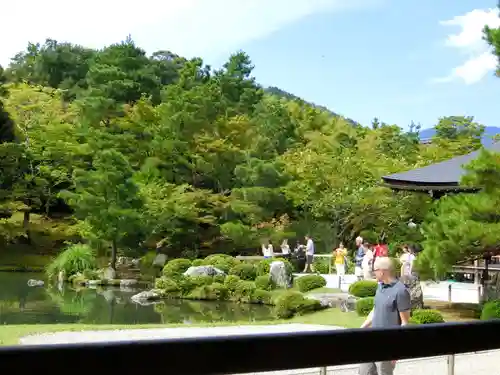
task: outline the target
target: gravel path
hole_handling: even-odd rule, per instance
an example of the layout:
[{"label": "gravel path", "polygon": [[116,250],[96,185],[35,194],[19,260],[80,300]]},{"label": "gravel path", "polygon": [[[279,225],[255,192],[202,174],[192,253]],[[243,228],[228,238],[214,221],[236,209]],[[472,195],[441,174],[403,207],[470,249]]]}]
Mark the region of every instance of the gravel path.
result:
[{"label": "gravel path", "polygon": [[[142,340],[189,337],[228,336],[240,334],[263,334],[308,331],[326,331],[334,329],[342,329],[341,327],[303,324],[281,324],[279,325],[257,326],[197,327],[119,330],[99,331],[59,332],[27,336],[20,339],[20,344],[27,345],[57,344],[91,342],[103,342],[131,340]],[[458,355],[455,360],[455,375],[500,375],[499,361],[500,357],[500,350]],[[399,361],[394,375],[447,375],[447,361],[445,356]],[[319,368],[255,373],[245,375],[300,375],[304,374],[319,375]],[[328,367],[327,375],[358,375],[358,365],[341,366]]]}]

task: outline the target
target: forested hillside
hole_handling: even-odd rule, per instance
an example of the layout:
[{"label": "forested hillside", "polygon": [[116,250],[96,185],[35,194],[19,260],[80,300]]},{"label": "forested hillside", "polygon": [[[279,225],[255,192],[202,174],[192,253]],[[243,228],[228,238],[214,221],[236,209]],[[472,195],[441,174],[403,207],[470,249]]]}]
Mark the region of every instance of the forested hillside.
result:
[{"label": "forested hillside", "polygon": [[15,57],[2,74],[0,128],[0,252],[36,252],[51,253],[70,241],[84,240],[103,253],[113,249],[128,254],[141,255],[163,241],[164,251],[174,256],[227,252],[236,253],[257,251],[262,240],[301,239],[306,232],[312,234],[320,251],[328,250],[340,240],[349,242],[360,233],[373,241],[383,238],[391,242],[418,240],[420,233],[407,228],[409,218],[419,223],[423,220],[429,200],[428,196],[409,193],[394,193],[380,185],[381,176],[418,167],[478,148],[481,126],[476,124],[454,137],[442,131],[431,146],[420,146],[414,133],[406,133],[396,125],[379,124],[373,127],[353,126],[352,122],[301,100],[268,94],[252,76],[252,63],[245,53],[235,53],[219,70],[206,66],[200,58],[188,60],[167,51],[159,51],[149,56],[131,39],[97,50],[50,40],[41,45],[31,44]]}]

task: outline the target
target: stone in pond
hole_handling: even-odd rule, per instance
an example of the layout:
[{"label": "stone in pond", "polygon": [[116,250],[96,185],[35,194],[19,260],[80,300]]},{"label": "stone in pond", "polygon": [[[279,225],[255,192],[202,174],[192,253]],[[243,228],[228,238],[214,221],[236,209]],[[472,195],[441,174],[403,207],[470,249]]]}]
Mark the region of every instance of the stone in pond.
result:
[{"label": "stone in pond", "polygon": [[121,279],[119,284],[121,288],[133,286],[137,284],[139,282],[135,279]]},{"label": "stone in pond", "polygon": [[27,283],[29,287],[39,287],[44,286],[44,281],[40,280],[29,279]]},{"label": "stone in pond", "polygon": [[160,298],[160,294],[153,290],[149,290],[151,291],[144,291],[137,294],[131,297],[131,300],[137,303],[141,303],[141,302],[157,300]]},{"label": "stone in pond", "polygon": [[225,273],[221,270],[213,266],[209,265],[205,266],[193,266],[188,268],[184,273],[185,276],[208,276],[225,275]]},{"label": "stone in pond", "polygon": [[280,261],[273,261],[270,265],[270,270],[269,274],[271,279],[278,287],[285,288],[289,288],[291,285],[291,276],[288,272],[284,262]]}]

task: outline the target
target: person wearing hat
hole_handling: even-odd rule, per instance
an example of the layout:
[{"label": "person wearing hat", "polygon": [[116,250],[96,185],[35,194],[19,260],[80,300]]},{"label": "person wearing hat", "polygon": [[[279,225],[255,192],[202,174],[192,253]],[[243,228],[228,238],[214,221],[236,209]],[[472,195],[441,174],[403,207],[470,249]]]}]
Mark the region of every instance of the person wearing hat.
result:
[{"label": "person wearing hat", "polygon": [[[410,295],[405,285],[394,276],[393,263],[391,259],[387,257],[377,257],[374,262],[374,275],[379,284],[377,290],[374,300],[374,307],[360,328],[374,327],[372,328],[388,328],[407,325],[409,320],[411,308],[411,302]],[[396,360],[371,363],[365,363],[360,365],[359,375],[393,375]]]}]

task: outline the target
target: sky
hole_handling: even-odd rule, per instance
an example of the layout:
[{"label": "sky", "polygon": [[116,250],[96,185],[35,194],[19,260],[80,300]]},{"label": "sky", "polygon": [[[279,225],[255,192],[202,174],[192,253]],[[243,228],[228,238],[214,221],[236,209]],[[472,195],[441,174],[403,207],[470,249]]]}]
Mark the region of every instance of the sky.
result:
[{"label": "sky", "polygon": [[135,42],[149,53],[159,50],[168,50],[185,57],[202,57],[207,64],[217,67],[223,64],[231,53],[242,50],[249,54],[255,66],[254,75],[263,86],[275,86],[366,125],[375,117],[385,122],[407,128],[411,121],[422,124],[423,128],[434,126],[440,116],[461,115],[474,116],[477,121],[489,126],[500,126],[499,112],[496,108],[500,79],[494,76],[496,61],[482,37],[483,25],[500,26],[496,0],[423,0],[417,1],[385,0],[143,0],[139,2],[128,0],[91,0],[69,7],[66,0],[26,0],[3,4],[1,9],[12,17],[5,17],[0,24],[0,64],[6,66],[15,53],[24,49],[28,42],[42,42],[48,38],[99,48],[123,40],[130,34]]}]

